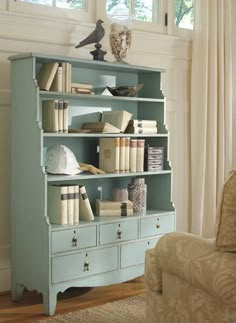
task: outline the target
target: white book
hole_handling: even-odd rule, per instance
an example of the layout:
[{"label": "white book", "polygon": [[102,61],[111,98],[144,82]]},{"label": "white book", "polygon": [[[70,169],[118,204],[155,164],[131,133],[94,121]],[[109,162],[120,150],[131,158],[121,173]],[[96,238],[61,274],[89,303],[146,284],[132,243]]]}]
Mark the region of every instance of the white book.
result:
[{"label": "white book", "polygon": [[75,185],[74,188],[74,220],[74,224],[78,224],[79,222],[79,185]]},{"label": "white book", "polygon": [[143,172],[144,170],[144,156],[145,140],[143,139],[138,139],[137,142],[137,151],[136,155],[137,153],[136,162],[136,171],[139,172]]},{"label": "white book", "polygon": [[130,139],[130,172],[136,172],[136,168],[137,154],[137,139]]},{"label": "white book", "polygon": [[68,107],[68,101],[63,101],[63,131],[64,133],[68,133],[68,112],[69,114]]},{"label": "white book", "polygon": [[49,186],[48,187],[48,207],[47,205],[48,216],[51,224],[67,225],[67,186],[55,185],[51,185]]},{"label": "white book", "polygon": [[67,187],[67,222],[69,225],[73,225],[74,223],[74,185],[70,185],[68,186]]},{"label": "white book", "polygon": [[63,119],[63,101],[59,101],[58,104],[58,128],[60,133],[63,132],[63,122],[64,124]]},{"label": "white book", "polygon": [[128,126],[137,127],[156,127],[157,125],[157,121],[155,120],[145,120],[145,119],[143,120],[131,119],[129,122]]},{"label": "white book", "polygon": [[120,146],[119,161],[119,172],[125,172],[125,139],[124,137],[120,137]]},{"label": "white book", "polygon": [[129,172],[130,166],[129,168],[130,158],[130,137],[125,137],[125,172]]},{"label": "white book", "polygon": [[124,132],[132,116],[132,114],[125,110],[113,110],[111,111],[103,111],[101,121],[104,122],[108,122],[121,130],[121,132]]},{"label": "white book", "polygon": [[51,63],[46,63],[42,64],[42,65],[39,72],[37,76],[37,80],[39,88],[42,90],[49,90],[51,86],[57,71],[57,69],[59,65],[57,62],[49,62]]},{"label": "white book", "polygon": [[85,186],[80,186],[79,188],[80,192],[79,205],[79,219],[82,220],[86,221],[90,221],[94,220],[94,216],[90,203]]},{"label": "white book", "polygon": [[42,102],[42,126],[44,131],[47,132],[58,132],[59,128],[58,117],[58,101],[56,100],[47,100]]}]

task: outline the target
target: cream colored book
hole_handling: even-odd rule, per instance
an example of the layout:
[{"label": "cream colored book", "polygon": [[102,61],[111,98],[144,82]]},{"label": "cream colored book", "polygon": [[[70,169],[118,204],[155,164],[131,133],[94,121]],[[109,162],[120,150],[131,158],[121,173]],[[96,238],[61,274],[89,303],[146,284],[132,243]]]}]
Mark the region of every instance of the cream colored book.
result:
[{"label": "cream colored book", "polygon": [[48,187],[48,201],[47,210],[49,219],[51,224],[65,225],[68,223],[67,220],[67,186],[55,185],[51,185],[49,186]]},{"label": "cream colored book", "polygon": [[54,79],[50,88],[50,91],[61,92],[62,92],[62,67],[60,66],[58,66],[57,71],[55,75]]},{"label": "cream colored book", "polygon": [[44,131],[47,132],[57,132],[59,131],[58,112],[58,101],[56,100],[47,100],[42,102],[42,126]]},{"label": "cream colored book", "polygon": [[87,122],[85,123],[84,123],[82,128],[88,130],[92,131],[90,132],[107,133],[120,133],[120,130],[116,127],[107,122]]},{"label": "cream colored book", "polygon": [[67,185],[67,222],[69,225],[73,225],[74,223],[74,187],[73,185],[69,185],[68,187]]},{"label": "cream colored book", "polygon": [[64,124],[63,117],[63,101],[58,101],[58,129],[60,130],[58,130],[61,134],[63,131]]},{"label": "cream colored book", "polygon": [[131,119],[129,122],[128,126],[137,127],[156,127],[157,125],[157,121],[155,120],[145,120]]},{"label": "cream colored book", "polygon": [[119,155],[120,157],[120,137],[113,137],[109,138],[100,138],[99,145],[99,168],[104,171],[108,173],[119,173],[119,168],[120,160]]},{"label": "cream colored book", "polygon": [[74,221],[73,219],[74,224],[78,224],[79,222],[79,185],[75,185],[74,188]]},{"label": "cream colored book", "polygon": [[103,111],[101,121],[104,122],[108,122],[115,126],[115,127],[119,128],[121,132],[124,132],[133,114],[132,114],[125,110],[113,110],[111,111]]},{"label": "cream colored book", "polygon": [[125,139],[124,137],[120,137],[120,146],[119,161],[119,171],[120,173],[125,172]]},{"label": "cream colored book", "polygon": [[93,221],[94,219],[94,217],[92,209],[90,203],[85,186],[80,186],[79,188],[80,192],[79,205],[79,218],[80,220],[89,221]]},{"label": "cream colored book", "polygon": [[37,76],[37,80],[39,88],[42,90],[49,90],[51,86],[57,71],[57,69],[59,65],[57,62],[53,62],[49,63],[45,63],[42,65],[40,70]]},{"label": "cream colored book", "polygon": [[125,131],[125,133],[142,134],[156,134],[158,131],[157,127],[138,127],[138,126],[136,127],[128,126]]},{"label": "cream colored book", "polygon": [[136,172],[137,155],[137,139],[130,139],[130,172]]},{"label": "cream colored book", "polygon": [[69,102],[67,101],[63,101],[63,131],[64,133],[68,133],[68,129],[69,117],[68,119],[69,111]]},{"label": "cream colored book", "polygon": [[99,210],[119,210],[125,205],[127,209],[132,209],[133,207],[133,202],[129,200],[123,202],[119,201],[104,200],[98,199],[96,201],[96,209]]},{"label": "cream colored book", "polygon": [[130,137],[125,137],[125,172],[129,172],[130,156]]},{"label": "cream colored book", "polygon": [[143,139],[138,139],[137,141],[137,145],[136,162],[136,171],[139,172],[143,172],[144,170],[144,156],[145,140]]}]

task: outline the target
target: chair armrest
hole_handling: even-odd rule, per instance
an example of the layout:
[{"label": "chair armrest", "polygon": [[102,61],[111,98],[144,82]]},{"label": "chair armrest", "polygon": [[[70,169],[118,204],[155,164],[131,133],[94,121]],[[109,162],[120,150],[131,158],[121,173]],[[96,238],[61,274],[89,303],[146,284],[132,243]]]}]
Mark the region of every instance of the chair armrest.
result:
[{"label": "chair armrest", "polygon": [[170,233],[162,237],[158,242],[155,248],[155,255],[158,260],[158,265],[160,270],[173,274],[186,281],[196,287],[204,290],[208,293],[228,304],[236,306],[236,253],[218,252],[215,247],[215,240],[204,239],[188,233]]}]

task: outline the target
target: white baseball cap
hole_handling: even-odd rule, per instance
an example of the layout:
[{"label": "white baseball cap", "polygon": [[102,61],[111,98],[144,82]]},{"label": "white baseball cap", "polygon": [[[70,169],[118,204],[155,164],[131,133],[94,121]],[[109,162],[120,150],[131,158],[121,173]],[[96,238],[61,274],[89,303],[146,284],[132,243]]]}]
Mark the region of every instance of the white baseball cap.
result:
[{"label": "white baseball cap", "polygon": [[77,174],[81,172],[79,165],[74,154],[69,148],[64,145],[55,144],[47,149],[46,158],[46,170],[48,173],[57,174],[62,174],[73,175]]}]

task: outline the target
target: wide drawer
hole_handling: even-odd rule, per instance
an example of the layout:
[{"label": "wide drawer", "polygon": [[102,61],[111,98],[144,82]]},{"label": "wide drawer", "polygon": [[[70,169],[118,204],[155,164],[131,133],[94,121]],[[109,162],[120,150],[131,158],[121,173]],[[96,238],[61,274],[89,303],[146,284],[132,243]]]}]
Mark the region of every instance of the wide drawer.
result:
[{"label": "wide drawer", "polygon": [[136,219],[130,219],[128,220],[127,220],[115,223],[105,224],[100,225],[100,245],[103,245],[118,242],[124,241],[133,240],[138,238],[138,220]]},{"label": "wide drawer", "polygon": [[88,252],[84,252],[63,256],[59,256],[52,258],[52,283],[57,283],[70,280],[77,279],[101,273],[112,271],[118,269],[118,246],[114,246],[112,247],[95,250]]},{"label": "wide drawer", "polygon": [[83,248],[93,247],[96,246],[96,225],[92,225],[90,226],[77,229],[72,229],[52,232],[52,253],[56,253],[75,250]]},{"label": "wide drawer", "polygon": [[132,243],[126,244],[121,245],[121,268],[129,267],[131,266],[140,265],[144,263],[145,255],[145,251],[148,249],[153,248],[156,244],[158,240],[158,238],[154,238],[156,239],[144,240],[140,240],[136,242]]},{"label": "wide drawer", "polygon": [[170,214],[162,215],[159,216],[142,218],[141,221],[141,238],[153,236],[160,235],[170,232],[173,232],[175,229],[175,218],[174,213]]}]

